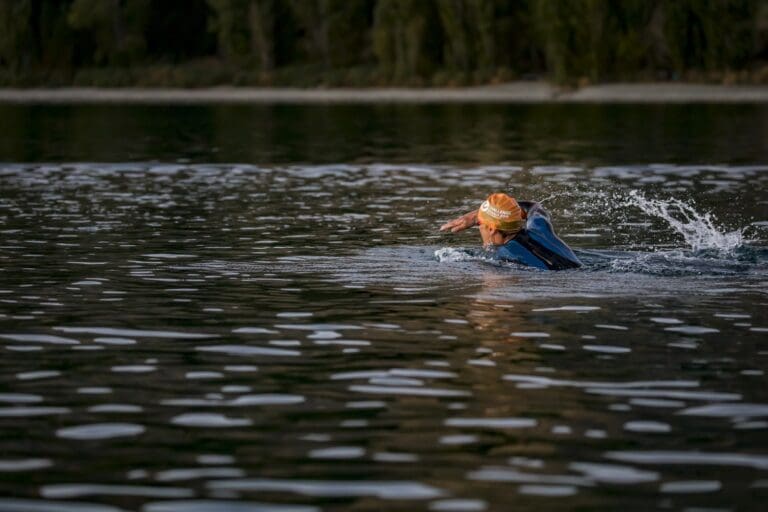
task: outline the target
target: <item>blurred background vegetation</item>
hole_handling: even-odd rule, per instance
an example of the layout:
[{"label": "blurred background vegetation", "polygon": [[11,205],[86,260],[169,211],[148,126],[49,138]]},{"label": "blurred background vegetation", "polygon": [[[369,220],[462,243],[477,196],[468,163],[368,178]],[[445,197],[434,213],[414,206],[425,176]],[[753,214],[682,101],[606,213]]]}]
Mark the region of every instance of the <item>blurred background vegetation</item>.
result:
[{"label": "blurred background vegetation", "polygon": [[168,86],[195,87],[220,85],[325,86],[450,86],[499,83],[516,79],[547,79],[562,85],[581,85],[601,81],[685,80],[715,82],[768,83],[768,0],[0,0],[0,86]]}]

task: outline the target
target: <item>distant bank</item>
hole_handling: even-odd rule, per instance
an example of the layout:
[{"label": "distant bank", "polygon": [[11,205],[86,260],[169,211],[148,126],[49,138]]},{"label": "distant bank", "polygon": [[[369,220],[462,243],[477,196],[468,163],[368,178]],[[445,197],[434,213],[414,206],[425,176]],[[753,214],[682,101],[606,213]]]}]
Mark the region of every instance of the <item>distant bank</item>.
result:
[{"label": "distant bank", "polygon": [[101,103],[140,104],[262,103],[348,104],[357,103],[757,103],[768,103],[768,86],[716,85],[673,83],[649,83],[593,85],[573,90],[563,90],[543,82],[515,82],[499,85],[456,88],[336,88],[324,89],[220,87],[201,89],[149,88],[63,88],[0,89],[0,103],[48,104]]}]

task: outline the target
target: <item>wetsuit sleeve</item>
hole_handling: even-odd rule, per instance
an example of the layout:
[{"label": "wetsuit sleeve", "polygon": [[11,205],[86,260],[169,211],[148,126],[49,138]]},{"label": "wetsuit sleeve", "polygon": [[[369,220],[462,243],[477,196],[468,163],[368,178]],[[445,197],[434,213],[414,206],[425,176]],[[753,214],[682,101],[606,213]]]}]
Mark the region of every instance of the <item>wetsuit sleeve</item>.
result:
[{"label": "wetsuit sleeve", "polygon": [[525,210],[527,215],[526,226],[526,230],[535,232],[547,236],[550,234],[554,237],[554,229],[552,226],[549,213],[540,203],[527,201]]},{"label": "wetsuit sleeve", "polygon": [[527,202],[525,210],[527,215],[526,226],[524,237],[527,237],[527,243],[534,252],[548,263],[549,268],[554,269],[576,268],[581,266],[581,262],[569,247],[557,236],[551,223],[549,214],[539,202]]}]

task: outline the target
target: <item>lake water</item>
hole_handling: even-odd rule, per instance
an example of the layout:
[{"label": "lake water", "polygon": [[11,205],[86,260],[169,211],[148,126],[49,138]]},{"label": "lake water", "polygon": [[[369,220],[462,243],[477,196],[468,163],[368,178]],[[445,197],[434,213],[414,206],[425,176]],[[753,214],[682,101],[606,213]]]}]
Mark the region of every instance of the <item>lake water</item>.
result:
[{"label": "lake water", "polygon": [[[0,511],[176,512],[616,510],[761,510],[768,490],[768,106],[602,106],[382,106],[108,106],[0,106]],[[490,261],[476,251],[480,237],[474,229],[456,236],[436,231],[441,223],[474,208],[493,191],[506,191],[522,199],[544,200],[559,235],[575,249],[586,265],[576,271],[542,272]]]}]

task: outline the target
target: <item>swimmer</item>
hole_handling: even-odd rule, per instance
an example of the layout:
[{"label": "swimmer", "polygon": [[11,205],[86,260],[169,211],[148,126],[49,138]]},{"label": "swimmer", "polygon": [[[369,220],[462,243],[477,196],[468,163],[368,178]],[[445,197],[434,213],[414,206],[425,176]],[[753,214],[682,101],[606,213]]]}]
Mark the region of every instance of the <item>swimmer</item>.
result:
[{"label": "swimmer", "polygon": [[559,238],[555,235],[548,212],[538,202],[518,201],[504,193],[496,193],[489,196],[482,204],[478,210],[474,210],[441,226],[439,230],[457,233],[478,224],[484,248],[495,251],[497,258],[545,270],[561,270],[580,267],[582,264],[570,248]]}]

